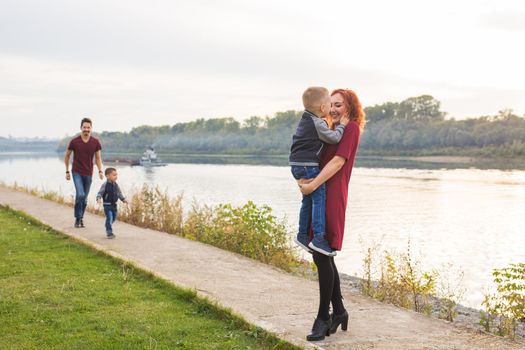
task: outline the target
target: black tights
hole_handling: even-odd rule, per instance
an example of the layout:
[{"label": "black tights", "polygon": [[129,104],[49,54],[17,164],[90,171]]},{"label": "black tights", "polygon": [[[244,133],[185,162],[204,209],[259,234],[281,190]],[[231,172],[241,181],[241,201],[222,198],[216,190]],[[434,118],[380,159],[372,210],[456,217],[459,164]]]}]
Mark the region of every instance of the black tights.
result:
[{"label": "black tights", "polygon": [[342,300],[339,275],[333,258],[317,252],[313,252],[313,260],[317,267],[319,280],[320,300],[317,318],[325,320],[329,320],[329,311],[330,303],[332,303],[333,311],[336,314],[342,314],[345,310]]}]

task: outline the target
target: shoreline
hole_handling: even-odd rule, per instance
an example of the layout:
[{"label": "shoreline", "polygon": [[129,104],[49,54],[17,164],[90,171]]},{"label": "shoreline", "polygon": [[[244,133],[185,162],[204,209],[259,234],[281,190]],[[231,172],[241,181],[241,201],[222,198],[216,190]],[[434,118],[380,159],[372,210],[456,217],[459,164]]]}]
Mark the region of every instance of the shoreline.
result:
[{"label": "shoreline", "polygon": [[[452,322],[439,318],[439,298],[431,296],[432,312],[429,314],[420,313],[425,316],[434,319],[439,319],[452,324],[460,325],[481,333],[490,334],[494,335],[494,334],[487,332],[480,323],[483,310],[463,305],[458,303],[456,306],[457,315]],[[350,275],[343,273],[339,273],[341,285],[341,289],[349,293],[356,293],[364,297],[365,297],[361,292],[361,283],[363,280],[359,277]],[[525,323],[521,322],[516,329],[516,336],[519,338],[525,338]],[[415,312],[415,311],[394,306],[402,309]],[[389,304],[378,300],[382,304]],[[376,299],[369,297],[370,298],[376,300]]]},{"label": "shoreline", "polygon": [[472,157],[460,156],[407,156],[405,157],[384,157],[389,159],[398,160],[408,160],[420,162],[439,163],[461,164],[470,163],[487,163],[491,161],[491,159],[485,158]]}]

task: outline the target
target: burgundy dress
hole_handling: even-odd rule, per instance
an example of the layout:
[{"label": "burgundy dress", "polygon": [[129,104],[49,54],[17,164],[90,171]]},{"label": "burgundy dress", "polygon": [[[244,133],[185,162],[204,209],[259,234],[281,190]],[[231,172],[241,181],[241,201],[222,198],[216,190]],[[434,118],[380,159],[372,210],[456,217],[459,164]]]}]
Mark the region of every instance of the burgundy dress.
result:
[{"label": "burgundy dress", "polygon": [[346,209],[348,193],[348,186],[360,138],[360,130],[359,126],[356,122],[352,121],[346,127],[341,141],[337,144],[333,145],[329,144],[325,145],[320,166],[322,169],[335,155],[340,156],[346,159],[346,161],[342,168],[326,182],[326,237],[331,247],[336,250],[341,250],[343,241]]}]

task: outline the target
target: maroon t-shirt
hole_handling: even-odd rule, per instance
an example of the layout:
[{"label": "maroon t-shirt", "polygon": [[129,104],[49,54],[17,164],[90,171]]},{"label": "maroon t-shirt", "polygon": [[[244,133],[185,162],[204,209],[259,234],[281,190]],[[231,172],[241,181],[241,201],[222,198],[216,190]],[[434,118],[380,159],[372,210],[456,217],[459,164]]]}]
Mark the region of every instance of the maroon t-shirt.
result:
[{"label": "maroon t-shirt", "polygon": [[92,136],[89,138],[88,142],[84,142],[80,136],[79,136],[72,139],[69,144],[68,149],[73,151],[74,155],[73,160],[72,172],[77,173],[84,176],[93,176],[93,160],[94,156],[97,151],[101,150],[101,145],[98,139],[97,139]]},{"label": "maroon t-shirt", "polygon": [[326,237],[331,247],[336,250],[341,250],[344,235],[345,217],[348,193],[348,186],[360,138],[360,130],[359,125],[355,122],[351,122],[347,124],[341,140],[338,144],[326,144],[324,150],[321,161],[320,168],[324,167],[335,155],[340,156],[346,159],[346,161],[342,168],[326,182]]}]

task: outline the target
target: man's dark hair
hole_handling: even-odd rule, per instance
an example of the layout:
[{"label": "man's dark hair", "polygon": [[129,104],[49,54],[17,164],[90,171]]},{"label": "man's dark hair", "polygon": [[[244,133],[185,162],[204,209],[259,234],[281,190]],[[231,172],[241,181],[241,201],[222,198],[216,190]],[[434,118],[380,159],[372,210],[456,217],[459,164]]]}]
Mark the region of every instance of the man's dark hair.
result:
[{"label": "man's dark hair", "polygon": [[113,172],[115,171],[116,173],[116,168],[110,167],[109,167],[105,169],[105,176],[107,176]]},{"label": "man's dark hair", "polygon": [[88,124],[92,125],[92,122],[90,118],[83,118],[81,121],[81,128],[84,123],[90,123]]}]

